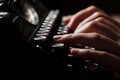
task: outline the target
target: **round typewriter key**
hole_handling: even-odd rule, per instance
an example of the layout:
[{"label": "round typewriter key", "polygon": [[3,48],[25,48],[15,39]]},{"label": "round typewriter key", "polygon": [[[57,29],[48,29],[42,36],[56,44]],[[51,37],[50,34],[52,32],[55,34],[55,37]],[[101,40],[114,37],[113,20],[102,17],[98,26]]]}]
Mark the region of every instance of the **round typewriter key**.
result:
[{"label": "round typewriter key", "polygon": [[47,27],[45,25],[41,25],[42,28]]},{"label": "round typewriter key", "polygon": [[70,68],[74,67],[73,66],[72,64],[67,64],[66,66]]},{"label": "round typewriter key", "polygon": [[50,27],[43,27],[38,30],[48,30],[52,28]]},{"label": "round typewriter key", "polygon": [[34,40],[39,41],[37,40],[43,41],[47,39],[47,37],[45,36],[38,36],[40,37],[35,37]]},{"label": "round typewriter key", "polygon": [[65,30],[66,31],[62,31],[62,34],[67,34],[69,32]]},{"label": "round typewriter key", "polygon": [[68,57],[73,57],[73,55],[69,54],[68,53]]},{"label": "round typewriter key", "polygon": [[52,44],[52,47],[55,48],[63,48],[64,46],[64,44],[62,43],[56,43]]},{"label": "round typewriter key", "polygon": [[52,24],[48,24],[47,27],[52,27]]},{"label": "round typewriter key", "polygon": [[46,20],[45,19],[44,23],[49,23],[46,25],[50,24],[51,25],[55,22]]},{"label": "round typewriter key", "polygon": [[[54,23],[51,21],[50,22],[42,23],[43,26],[50,26],[51,28],[52,24],[51,23]],[[51,23],[50,22],[51,22]]]},{"label": "round typewriter key", "polygon": [[58,31],[61,32],[63,28],[61,27],[59,27]]},{"label": "round typewriter key", "polygon": [[39,30],[38,33],[48,33],[50,31],[48,30]]},{"label": "round typewriter key", "polygon": [[52,24],[55,22],[51,21],[48,23]]},{"label": "round typewriter key", "polygon": [[48,23],[43,23],[41,24],[47,26]]},{"label": "round typewriter key", "polygon": [[97,63],[95,63],[89,60],[85,60],[85,63],[84,68],[86,68],[93,71],[97,69],[99,66],[99,64]]},{"label": "round typewriter key", "polygon": [[69,33],[68,32],[68,28],[65,26],[64,25],[62,33],[65,34]]},{"label": "round typewriter key", "polygon": [[62,35],[62,32],[59,32],[58,30],[57,35]]},{"label": "round typewriter key", "polygon": [[47,33],[38,34],[40,33],[36,34],[37,37],[42,36],[47,36],[49,34]]}]

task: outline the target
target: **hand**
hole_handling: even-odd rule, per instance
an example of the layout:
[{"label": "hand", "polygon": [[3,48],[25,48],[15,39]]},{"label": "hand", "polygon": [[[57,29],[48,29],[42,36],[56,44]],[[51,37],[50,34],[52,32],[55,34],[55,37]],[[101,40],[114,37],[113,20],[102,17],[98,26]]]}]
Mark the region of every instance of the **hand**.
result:
[{"label": "hand", "polygon": [[105,12],[94,6],[91,6],[87,8],[82,10],[75,14],[68,17],[64,18],[64,23],[65,21],[70,31],[73,31],[74,33],[62,35],[54,36],[54,41],[57,42],[63,43],[68,46],[80,46],[80,45],[93,47],[96,49],[94,50],[89,48],[87,49],[73,48],[71,49],[71,53],[73,56],[85,59],[88,59],[92,61],[97,62],[102,65],[113,70],[120,72],[120,23],[119,23],[106,14]]}]

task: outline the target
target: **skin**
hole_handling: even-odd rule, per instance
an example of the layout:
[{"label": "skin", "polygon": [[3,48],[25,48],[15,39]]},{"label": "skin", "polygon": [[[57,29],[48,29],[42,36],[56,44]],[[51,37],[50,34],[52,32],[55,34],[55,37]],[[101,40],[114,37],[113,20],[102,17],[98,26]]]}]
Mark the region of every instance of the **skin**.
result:
[{"label": "skin", "polygon": [[53,38],[55,42],[64,43],[65,45],[73,47],[73,46],[77,46],[79,47],[80,45],[93,47],[95,48],[94,50],[90,48],[83,49],[75,47],[76,48],[72,48],[70,53],[75,57],[84,59],[88,59],[92,61],[96,62],[110,69],[119,73],[120,73],[120,23],[113,19],[103,11],[100,9],[94,6],[90,6],[90,7],[84,9],[72,15],[65,17],[64,17],[63,21],[65,22],[68,27],[69,31],[74,32],[72,33],[61,35],[57,35],[53,37]]}]

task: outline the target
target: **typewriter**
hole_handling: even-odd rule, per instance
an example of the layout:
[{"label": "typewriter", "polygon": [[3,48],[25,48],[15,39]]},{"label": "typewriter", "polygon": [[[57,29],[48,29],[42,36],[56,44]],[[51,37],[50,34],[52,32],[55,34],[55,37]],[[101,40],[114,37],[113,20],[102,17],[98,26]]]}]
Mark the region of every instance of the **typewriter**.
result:
[{"label": "typewriter", "polygon": [[[64,47],[64,44],[62,43],[54,43],[53,38],[54,35],[57,35],[68,34],[69,32],[66,26],[62,21],[62,16],[59,9],[51,10],[47,9],[40,1],[41,0],[1,0],[0,3],[0,18],[3,19],[9,18],[9,19],[15,27],[16,32],[20,35],[17,36],[19,37],[28,43],[39,51],[46,55],[47,55],[52,58],[56,61],[61,65],[65,66],[66,70],[72,72],[72,74],[74,74],[79,77],[78,80],[105,80],[110,79],[108,80],[113,80],[113,76],[112,73],[107,72],[103,67],[99,66],[99,64],[92,62],[88,60],[82,60],[74,58],[69,54],[69,51],[70,47]],[[86,48],[87,46],[83,47],[80,48]]]}]

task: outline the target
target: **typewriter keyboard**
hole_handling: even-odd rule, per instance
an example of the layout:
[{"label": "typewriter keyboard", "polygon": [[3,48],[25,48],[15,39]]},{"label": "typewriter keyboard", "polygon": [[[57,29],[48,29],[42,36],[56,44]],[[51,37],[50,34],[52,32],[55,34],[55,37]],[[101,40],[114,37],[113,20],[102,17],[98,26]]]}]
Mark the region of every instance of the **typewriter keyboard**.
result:
[{"label": "typewriter keyboard", "polygon": [[[67,28],[64,24],[65,23],[60,23],[59,26],[56,26],[55,24],[56,20],[58,17],[59,11],[57,10],[53,11],[50,11],[48,15],[45,19],[41,26],[40,26],[33,39],[35,41],[36,45],[36,47],[40,48],[42,50],[47,54],[54,56],[55,60],[56,59],[70,69],[75,71],[76,72],[81,75],[81,74],[84,75],[90,75],[88,76],[92,75],[91,72],[95,72],[98,68],[100,66],[96,63],[94,63],[88,60],[83,60],[77,59],[73,57],[71,57],[73,56],[69,54],[69,49],[70,51],[71,47],[64,47],[64,44],[62,43],[54,43],[52,39],[54,35],[68,34],[66,33],[68,33],[68,29]],[[83,47],[86,48],[90,48],[87,46]]]}]

